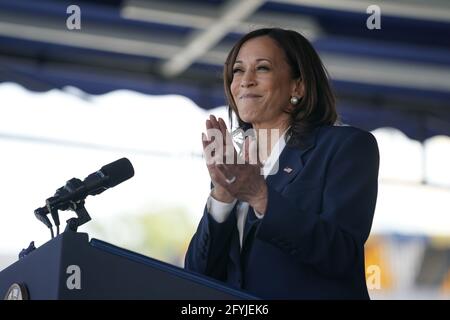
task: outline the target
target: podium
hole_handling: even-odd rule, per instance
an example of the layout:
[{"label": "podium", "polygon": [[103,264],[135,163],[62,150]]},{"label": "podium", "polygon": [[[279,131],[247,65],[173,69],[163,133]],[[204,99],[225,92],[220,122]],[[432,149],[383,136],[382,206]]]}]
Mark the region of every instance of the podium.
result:
[{"label": "podium", "polygon": [[226,286],[220,282],[185,270],[152,258],[115,246],[100,240],[94,239],[89,240],[88,234],[70,231],[66,231],[38,248],[0,272],[0,297],[16,298],[43,299],[153,299],[182,300],[211,299],[215,300],[234,299],[257,299],[253,296]]}]

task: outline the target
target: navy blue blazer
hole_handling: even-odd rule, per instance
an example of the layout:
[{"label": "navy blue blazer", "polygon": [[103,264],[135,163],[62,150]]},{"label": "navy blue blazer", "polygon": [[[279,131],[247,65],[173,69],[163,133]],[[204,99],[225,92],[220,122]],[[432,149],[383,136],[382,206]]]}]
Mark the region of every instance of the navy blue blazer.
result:
[{"label": "navy blue blazer", "polygon": [[303,148],[286,146],[280,156],[278,173],[267,177],[268,195],[267,209],[263,219],[257,219],[251,207],[245,224],[243,246],[241,252],[236,221],[236,205],[226,222],[217,223],[208,212],[206,207],[197,230],[190,243],[185,260],[186,269],[223,281],[234,287],[266,299],[369,299],[365,279],[364,244],[370,233],[377,196],[379,161],[379,153],[376,139],[368,132],[350,126],[323,126],[315,129],[306,139]]}]

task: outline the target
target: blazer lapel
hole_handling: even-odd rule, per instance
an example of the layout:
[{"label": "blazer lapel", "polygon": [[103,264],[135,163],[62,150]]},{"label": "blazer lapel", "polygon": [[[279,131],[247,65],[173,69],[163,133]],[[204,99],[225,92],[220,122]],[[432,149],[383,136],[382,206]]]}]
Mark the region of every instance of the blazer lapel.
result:
[{"label": "blazer lapel", "polygon": [[240,277],[242,272],[241,259],[241,249],[240,245],[239,234],[237,228],[236,228],[233,233],[231,237],[231,240],[229,252],[229,257],[232,262],[234,266],[234,272],[235,276]]},{"label": "blazer lapel", "polygon": [[[269,175],[266,180],[267,184],[279,192],[281,192],[286,185],[294,179],[304,166],[303,156],[315,146],[317,133],[318,133],[318,127],[305,137],[305,138],[303,147],[290,147],[286,145],[279,158],[278,165],[278,169],[277,174]],[[249,208],[244,226],[243,245],[242,252],[246,247],[247,238],[250,232],[260,220],[256,216],[252,207]]]},{"label": "blazer lapel", "polygon": [[242,247],[243,252],[246,246],[246,242],[249,234],[253,227],[258,223],[260,219],[255,215],[253,208],[250,205],[248,211],[244,225]]},{"label": "blazer lapel", "polygon": [[317,134],[318,134],[319,128],[316,128],[309,134],[305,137],[304,141],[304,145],[301,147],[291,147],[287,145],[282,152],[279,158],[278,165],[278,171],[274,174],[268,176],[266,180],[268,185],[277,191],[282,192],[283,188],[294,179],[303,168],[304,166],[304,160],[303,158],[307,152],[315,147]]}]

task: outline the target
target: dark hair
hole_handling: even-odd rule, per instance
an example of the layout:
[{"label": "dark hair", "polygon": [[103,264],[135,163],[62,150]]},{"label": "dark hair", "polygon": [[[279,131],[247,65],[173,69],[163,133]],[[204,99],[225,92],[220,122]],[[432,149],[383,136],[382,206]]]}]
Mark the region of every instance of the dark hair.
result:
[{"label": "dark hair", "polygon": [[239,127],[245,130],[251,128],[251,124],[245,122],[239,117],[238,110],[231,93],[230,86],[233,79],[233,66],[240,49],[243,44],[250,39],[262,36],[268,36],[274,40],[284,52],[291,70],[293,79],[302,79],[304,87],[304,94],[299,103],[295,105],[292,111],[284,111],[290,114],[290,128],[286,136],[290,138],[289,145],[302,145],[303,137],[317,127],[325,125],[333,125],[338,119],[335,104],[335,97],[332,91],[325,68],[317,53],[308,40],[296,31],[280,29],[281,28],[263,28],[251,32],[243,36],[234,46],[229,53],[225,63],[223,72],[224,82],[224,87],[229,105],[229,114],[231,124],[232,122],[232,111],[237,115]]}]

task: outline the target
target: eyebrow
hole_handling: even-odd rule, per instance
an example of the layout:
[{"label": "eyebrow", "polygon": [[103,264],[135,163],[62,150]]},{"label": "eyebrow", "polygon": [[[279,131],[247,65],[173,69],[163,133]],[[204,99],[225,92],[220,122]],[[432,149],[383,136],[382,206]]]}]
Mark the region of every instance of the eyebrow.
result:
[{"label": "eyebrow", "polygon": [[[259,58],[255,60],[258,62],[262,61],[266,61],[270,63],[272,62],[268,59],[264,58]],[[241,60],[237,60],[236,59],[235,64],[241,64],[242,62]]]}]

